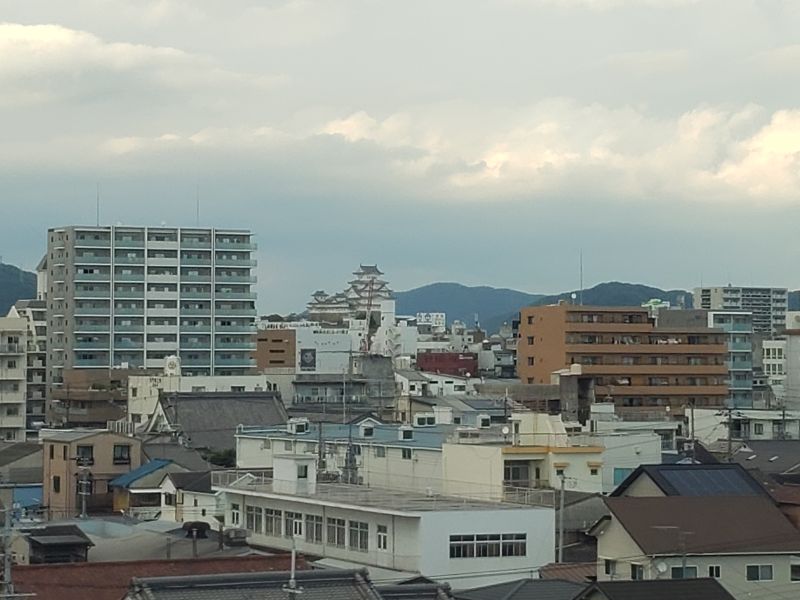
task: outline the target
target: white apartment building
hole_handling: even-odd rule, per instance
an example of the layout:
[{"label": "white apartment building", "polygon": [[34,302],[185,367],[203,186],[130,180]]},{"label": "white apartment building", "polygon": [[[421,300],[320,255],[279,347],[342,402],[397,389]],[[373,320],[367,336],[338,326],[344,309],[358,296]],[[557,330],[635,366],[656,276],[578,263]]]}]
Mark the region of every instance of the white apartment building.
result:
[{"label": "white apartment building", "polygon": [[26,389],[27,351],[27,322],[24,318],[2,317],[0,321],[0,440],[19,442],[26,440]]},{"label": "white apartment building", "polygon": [[45,423],[45,417],[47,390],[47,370],[46,366],[47,354],[47,331],[46,302],[42,300],[18,300],[9,312],[8,317],[25,319],[27,325],[26,360],[26,427],[29,434],[33,433]]},{"label": "white apartment building", "polygon": [[108,369],[114,367],[162,368],[167,356],[180,356],[185,375],[238,375],[246,373],[253,367],[255,303],[253,267],[255,246],[250,231],[201,228],[146,227],[88,227],[70,226],[50,229],[48,233],[47,276],[47,308],[50,330],[48,352],[48,381],[52,386],[61,384],[63,369]]},{"label": "white apartment building", "polygon": [[151,375],[129,376],[127,400],[128,405],[127,416],[128,421],[138,424],[147,422],[156,411],[159,399],[162,394],[200,392],[247,392],[270,391],[276,389],[265,375],[203,376],[183,376],[178,366],[178,372],[166,372],[161,375]]},{"label": "white apartment building", "polygon": [[[598,439],[582,436],[571,440],[559,417],[535,413],[512,413],[504,434],[503,427],[491,425],[488,415],[474,427],[437,424],[435,411],[428,425],[402,426],[383,424],[368,419],[355,425],[313,424],[303,419],[290,420],[286,427],[266,429],[241,428],[236,436],[237,464],[239,468],[267,469],[273,466],[275,456],[283,453],[304,454],[315,458],[322,471],[346,481],[359,482],[366,486],[440,493],[497,501],[508,498],[534,504],[553,504],[552,488],[559,488],[561,476],[568,478],[569,489],[593,493],[603,492],[603,448],[597,445]],[[634,456],[633,447],[628,445],[628,451]]]},{"label": "white apartment building", "polygon": [[785,396],[785,384],[787,368],[786,349],[787,343],[785,339],[775,339],[762,341],[762,357],[763,371],[765,375],[778,403],[783,403]]},{"label": "white apartment building", "polygon": [[785,363],[784,396],[785,406],[795,410],[800,410],[800,329],[790,329],[785,331],[784,339],[785,341]]},{"label": "white apartment building", "polygon": [[295,547],[299,552],[323,557],[321,562],[334,561],[337,566],[358,565],[389,570],[398,581],[418,574],[460,588],[487,585],[526,577],[554,559],[555,511],[551,508],[450,497],[434,493],[417,493],[337,483],[317,483],[315,458],[305,455],[275,455],[273,477],[266,477],[262,472],[212,472],[212,489],[223,493],[226,526],[246,529],[249,544],[285,550]]},{"label": "white apartment building", "polygon": [[753,332],[772,335],[781,331],[785,326],[788,303],[788,290],[784,288],[754,287],[734,287],[729,285],[724,287],[699,287],[694,289],[694,307],[709,310],[742,311],[752,312],[753,318]]}]

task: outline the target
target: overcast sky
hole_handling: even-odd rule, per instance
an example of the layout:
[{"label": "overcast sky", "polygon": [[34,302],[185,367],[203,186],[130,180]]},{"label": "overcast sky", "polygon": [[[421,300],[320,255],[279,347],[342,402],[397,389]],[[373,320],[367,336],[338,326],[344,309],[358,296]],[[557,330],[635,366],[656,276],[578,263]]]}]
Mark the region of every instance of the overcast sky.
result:
[{"label": "overcast sky", "polygon": [[796,0],[293,0],[0,0],[0,253],[5,261],[31,269],[42,255],[47,226],[95,222],[95,182],[101,185],[103,223],[194,225],[195,190],[199,189],[202,225],[252,228],[259,240],[260,311],[300,310],[313,289],[340,289],[358,262],[379,264],[396,290],[436,281],[456,281],[545,293],[577,287],[579,249],[583,247],[586,285],[611,279],[674,287],[729,283],[800,286],[800,3]]}]

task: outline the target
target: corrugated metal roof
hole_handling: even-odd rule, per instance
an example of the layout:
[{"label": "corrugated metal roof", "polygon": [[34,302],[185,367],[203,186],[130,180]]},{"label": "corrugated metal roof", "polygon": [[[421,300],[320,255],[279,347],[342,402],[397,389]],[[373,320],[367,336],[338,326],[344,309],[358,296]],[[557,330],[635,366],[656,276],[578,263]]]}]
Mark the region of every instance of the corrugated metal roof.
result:
[{"label": "corrugated metal roof", "polygon": [[134,483],[140,479],[170,464],[172,461],[157,459],[144,464],[138,468],[116,478],[109,483],[109,486],[113,487],[128,488]]}]

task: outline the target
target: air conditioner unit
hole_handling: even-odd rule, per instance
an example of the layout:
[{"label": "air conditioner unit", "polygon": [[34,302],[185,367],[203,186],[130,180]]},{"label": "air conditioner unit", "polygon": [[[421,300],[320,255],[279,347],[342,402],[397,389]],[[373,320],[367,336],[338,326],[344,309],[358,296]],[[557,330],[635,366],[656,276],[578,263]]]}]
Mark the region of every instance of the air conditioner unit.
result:
[{"label": "air conditioner unit", "polygon": [[306,418],[291,418],[287,423],[287,432],[293,434],[306,434],[309,430],[309,420]]}]

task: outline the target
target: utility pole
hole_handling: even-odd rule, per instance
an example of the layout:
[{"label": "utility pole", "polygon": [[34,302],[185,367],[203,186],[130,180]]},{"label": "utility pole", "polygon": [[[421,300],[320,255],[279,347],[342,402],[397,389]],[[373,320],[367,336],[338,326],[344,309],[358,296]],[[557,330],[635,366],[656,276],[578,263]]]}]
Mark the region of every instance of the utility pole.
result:
[{"label": "utility pole", "polygon": [[733,458],[732,443],[732,414],[733,410],[732,403],[731,401],[728,407],[728,425],[727,448],[727,462],[732,462]]},{"label": "utility pole", "polygon": [[12,512],[12,507],[6,506],[4,512],[3,552],[3,597],[9,598],[14,596],[14,588],[12,578],[12,561],[11,538]]},{"label": "utility pole", "polygon": [[564,537],[564,527],[565,485],[565,477],[563,473],[560,476],[560,489],[559,510],[558,527],[559,531],[558,536],[558,563],[563,563]]},{"label": "utility pole", "polygon": [[81,457],[77,457],[77,461],[80,472],[78,483],[78,494],[81,499],[81,510],[80,519],[88,519],[87,508],[87,500],[90,493],[91,483],[89,477],[89,468]]},{"label": "utility pole", "polygon": [[781,428],[780,437],[781,441],[786,439],[786,404],[785,399],[782,402]]},{"label": "utility pole", "polygon": [[691,455],[692,463],[694,464],[696,459],[695,442],[696,444],[695,433],[695,400],[691,398],[690,403],[690,421]]}]

